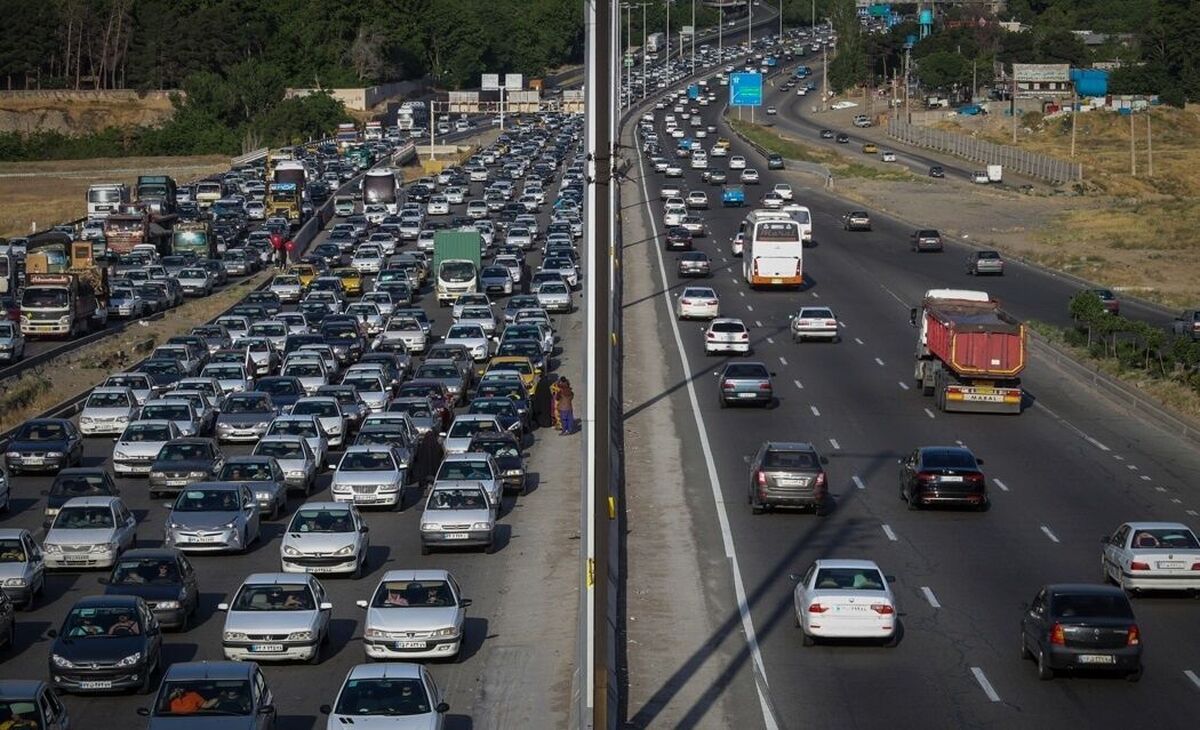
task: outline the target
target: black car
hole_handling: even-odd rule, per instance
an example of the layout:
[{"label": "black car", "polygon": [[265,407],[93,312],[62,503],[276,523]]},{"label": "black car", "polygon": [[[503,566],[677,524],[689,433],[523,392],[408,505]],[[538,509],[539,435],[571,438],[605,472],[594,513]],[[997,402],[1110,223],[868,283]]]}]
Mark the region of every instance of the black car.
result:
[{"label": "black car", "polygon": [[70,419],[42,418],[29,420],[20,426],[6,447],[5,462],[9,474],[47,471],[56,473],[66,467],[79,465],[82,461],[83,445],[82,435]]},{"label": "black car", "polygon": [[1123,674],[1131,683],[1140,680],[1142,673],[1142,645],[1140,632],[1130,602],[1120,587],[1089,584],[1051,584],[1043,587],[1027,607],[1021,621],[1021,657],[1036,661],[1039,679],[1046,680],[1054,678],[1056,671],[1075,670],[1099,670]]},{"label": "black car", "polygon": [[799,442],[775,442],[769,441],[762,444],[750,462],[748,500],[753,514],[760,514],[768,507],[791,507],[812,509],[816,514],[821,514],[826,503],[827,491],[827,476],[823,466],[828,460],[820,456],[812,444]]},{"label": "black car", "polygon": [[839,133],[836,137],[836,142],[840,144],[848,144],[850,140],[848,135],[844,133]]},{"label": "black car", "polygon": [[989,504],[985,477],[980,468],[982,462],[966,447],[921,447],[899,460],[899,491],[901,500],[906,502],[911,511],[921,507],[946,504],[968,506],[985,511]]},{"label": "black car", "polygon": [[945,178],[945,172],[943,167],[939,165],[935,165],[930,167],[929,172],[929,177],[934,178]]},{"label": "black car", "polygon": [[251,292],[245,296],[242,303],[249,304],[257,304],[264,307],[268,318],[273,317],[281,311],[283,306],[279,295],[275,292],[267,290]]},{"label": "black car", "polygon": [[781,170],[785,168],[784,158],[779,153],[772,153],[767,156],[767,170]]},{"label": "black car", "polygon": [[48,529],[61,508],[67,501],[75,497],[96,496],[119,496],[120,491],[111,475],[104,468],[82,467],[62,469],[56,476],[49,490],[43,492],[47,499],[44,515],[43,527]]},{"label": "black car", "polygon": [[293,406],[297,400],[307,395],[303,384],[298,377],[284,376],[269,376],[258,379],[255,383],[256,391],[268,393],[274,406],[285,412]]},{"label": "black car", "polygon": [[468,452],[486,452],[493,457],[503,478],[503,489],[526,494],[528,490],[523,451],[516,435],[511,433],[492,433],[477,433],[469,443]]},{"label": "black car", "polygon": [[224,462],[224,456],[212,439],[195,437],[173,439],[164,444],[156,459],[152,462],[148,486],[149,495],[154,498],[160,495],[169,495],[173,497],[193,483],[214,480]]},{"label": "black car", "polygon": [[689,230],[680,226],[669,228],[666,234],[665,246],[667,250],[677,250],[690,251],[693,247],[693,236]]},{"label": "black car", "polygon": [[114,565],[109,576],[98,580],[105,587],[105,596],[135,596],[142,599],[162,627],[186,630],[197,609],[199,594],[198,580],[194,569],[183,553],[174,548],[137,548],[124,552]]},{"label": "black car", "polygon": [[62,692],[82,693],[132,689],[145,694],[152,691],[160,663],[161,633],[159,624],[143,599],[137,596],[107,595],[82,598],[71,608],[59,630],[50,630],[46,634],[54,639],[49,656],[49,673],[52,686]]},{"label": "black car", "polygon": [[190,375],[182,362],[174,358],[153,358],[145,361],[137,367],[135,371],[147,374],[151,379],[156,390],[163,391],[167,390],[180,380]]}]

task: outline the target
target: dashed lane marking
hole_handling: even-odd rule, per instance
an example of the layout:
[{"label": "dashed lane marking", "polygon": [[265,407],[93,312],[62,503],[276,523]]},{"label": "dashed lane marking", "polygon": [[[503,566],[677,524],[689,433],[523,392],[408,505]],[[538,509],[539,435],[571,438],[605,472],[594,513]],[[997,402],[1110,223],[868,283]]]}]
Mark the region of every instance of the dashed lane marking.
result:
[{"label": "dashed lane marking", "polygon": [[884,361],[880,358],[876,356],[875,361],[879,366],[883,366],[885,365]]},{"label": "dashed lane marking", "polygon": [[993,479],[993,483],[1000,489],[1005,492],[1008,492],[1009,490],[1008,486],[1002,481],[997,479]]},{"label": "dashed lane marking", "polygon": [[906,383],[902,381],[898,382],[900,388],[904,390],[909,390],[910,386]]},{"label": "dashed lane marking", "polygon": [[990,682],[981,668],[977,667],[971,667],[971,671],[976,680],[979,684],[988,698],[992,702],[1000,702],[1000,697]]},{"label": "dashed lane marking", "polygon": [[898,541],[897,536],[889,525],[885,523],[881,525],[882,530],[890,541]]},{"label": "dashed lane marking", "polygon": [[932,589],[926,586],[921,586],[920,590],[932,608],[936,609],[941,608],[941,604],[933,593]]},{"label": "dashed lane marking", "polygon": [[815,406],[810,405],[810,409],[813,415],[819,417],[820,413],[819,409]]},{"label": "dashed lane marking", "polygon": [[788,364],[787,359],[781,356],[780,355],[779,360],[782,365],[787,366]]},{"label": "dashed lane marking", "polygon": [[1052,542],[1056,543],[1060,543],[1059,538],[1053,533],[1049,527],[1045,525],[1041,525],[1040,529]]},{"label": "dashed lane marking", "polygon": [[865,343],[861,339],[856,337],[855,340],[856,343],[860,345],[864,345]]},{"label": "dashed lane marking", "polygon": [[794,380],[793,382],[797,389],[804,389],[802,382],[798,380]]},{"label": "dashed lane marking", "polygon": [[926,407],[924,411],[929,418],[934,419],[935,415],[930,409]]},{"label": "dashed lane marking", "polygon": [[865,488],[865,484],[862,480],[857,474],[852,477],[852,481],[856,487],[861,490]]},{"label": "dashed lane marking", "polygon": [[829,441],[833,449],[838,450],[841,448],[839,443],[836,439],[830,438]]}]

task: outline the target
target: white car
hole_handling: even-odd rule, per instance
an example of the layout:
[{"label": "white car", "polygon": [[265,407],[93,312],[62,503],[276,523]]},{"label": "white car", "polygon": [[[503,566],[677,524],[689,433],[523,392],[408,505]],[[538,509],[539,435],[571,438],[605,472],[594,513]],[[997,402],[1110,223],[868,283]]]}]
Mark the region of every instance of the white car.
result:
[{"label": "white car", "polygon": [[681,166],[669,163],[664,172],[665,177],[670,178],[678,178],[683,176],[683,169]]},{"label": "white car", "polygon": [[79,428],[84,436],[121,434],[129,424],[138,417],[139,407],[136,397],[128,387],[98,387],[93,389],[85,403],[79,419]]},{"label": "white car", "polygon": [[450,212],[450,203],[445,195],[435,195],[430,197],[426,207],[426,211],[428,215],[448,215]]},{"label": "white car", "polygon": [[744,233],[738,232],[731,240],[731,254],[736,257],[740,257],[743,256],[744,246]]},{"label": "white car", "polygon": [[367,564],[369,545],[368,527],[354,504],[340,502],[307,502],[297,510],[283,535],[280,550],[281,570],[290,573],[347,573],[355,577],[360,576]]},{"label": "white car", "polygon": [[476,324],[464,324],[450,326],[442,343],[449,345],[464,345],[475,362],[481,362],[487,359],[489,355],[489,339],[481,326]]},{"label": "white car", "polygon": [[246,215],[249,220],[256,220],[260,221],[265,219],[266,215],[266,209],[265,204],[261,201],[248,201],[244,207]]},{"label": "white car", "polygon": [[716,318],[711,321],[705,332],[705,354],[730,353],[748,354],[751,349],[748,329],[740,318]]},{"label": "white car", "polygon": [[895,152],[888,150],[883,150],[881,156],[881,160],[884,162],[896,162],[896,156]]},{"label": "white car", "polygon": [[403,490],[408,480],[405,466],[393,447],[382,445],[355,445],[347,448],[333,476],[330,488],[334,501],[352,503],[358,505],[392,507],[403,503]]},{"label": "white car", "polygon": [[462,642],[466,608],[470,602],[462,597],[458,584],[448,571],[435,569],[418,570],[389,570],[383,575],[370,599],[356,601],[357,605],[367,611],[363,639],[366,656],[374,660],[398,660],[453,657],[457,655]]},{"label": "white car", "polygon": [[255,573],[246,577],[230,602],[217,604],[218,610],[226,613],[222,634],[222,649],[225,658],[232,661],[303,661],[315,664],[320,662],[321,648],[327,644],[330,619],[333,608],[325,589],[314,576],[278,573]]},{"label": "white car", "polygon": [[148,475],[152,464],[161,449],[168,441],[180,437],[179,429],[172,420],[138,420],[127,426],[114,444],[112,455],[113,474],[120,476]]},{"label": "white car", "polygon": [[716,291],[709,287],[687,287],[678,295],[677,314],[677,319],[713,319],[719,316],[720,301]]},{"label": "white car", "polygon": [[351,267],[361,274],[377,274],[381,270],[384,263],[384,257],[381,250],[375,246],[362,245],[354,254],[351,261]]},{"label": "white car", "polygon": [[821,306],[803,306],[796,314],[791,317],[791,331],[793,343],[806,339],[827,339],[835,342],[839,337],[837,319],[830,308]]},{"label": "white car", "polygon": [[762,197],[762,207],[769,210],[778,210],[782,208],[784,204],[784,200],[778,193],[771,191]]},{"label": "white car", "polygon": [[742,170],[740,177],[740,181],[744,184],[759,184],[760,178],[758,171],[752,168],[747,168]]},{"label": "white car", "polygon": [[708,166],[707,161],[707,156],[701,149],[693,153],[690,162],[691,169],[707,169]]},{"label": "white car", "polygon": [[42,547],[46,568],[60,568],[111,567],[117,558],[136,541],[136,520],[119,497],[107,496],[72,497],[62,506],[44,537]]},{"label": "white car", "polygon": [[692,209],[707,209],[709,205],[707,194],[701,190],[689,192],[686,198],[686,207]]},{"label": "white car", "polygon": [[1200,542],[1194,532],[1184,524],[1168,522],[1130,522],[1121,525],[1112,535],[1104,540],[1102,550],[1102,568],[1106,581],[1110,581],[1131,592],[1162,590],[1200,590]]},{"label": "white car", "polygon": [[459,186],[452,186],[445,189],[444,194],[446,200],[449,204],[456,205],[464,204],[467,189]]},{"label": "white car", "polygon": [[678,206],[670,205],[665,208],[663,223],[667,227],[671,227],[681,225],[684,219],[687,214],[687,210],[685,206]]},{"label": "white car", "polygon": [[709,152],[709,156],[714,157],[728,157],[728,148],[722,145],[717,144],[712,147]]},{"label": "white car", "polygon": [[744,170],[747,166],[747,162],[744,156],[738,155],[734,155],[729,158],[728,168],[731,170]]},{"label": "white car", "polygon": [[790,185],[786,183],[778,183],[773,186],[772,191],[777,194],[782,199],[789,202],[794,199],[794,193]]},{"label": "white car", "polygon": [[873,561],[824,559],[814,562],[799,579],[793,593],[793,602],[796,619],[802,632],[804,645],[812,645],[817,638],[875,638],[885,640],[889,646],[894,646],[897,636],[897,615],[894,597],[884,574]]},{"label": "white car", "polygon": [[398,730],[405,728],[421,728],[431,730],[442,730],[444,717],[450,708],[426,667],[418,663],[400,662],[375,663],[354,666],[347,675],[333,705],[322,708],[329,716],[325,729],[360,728],[364,729],[388,727]]}]

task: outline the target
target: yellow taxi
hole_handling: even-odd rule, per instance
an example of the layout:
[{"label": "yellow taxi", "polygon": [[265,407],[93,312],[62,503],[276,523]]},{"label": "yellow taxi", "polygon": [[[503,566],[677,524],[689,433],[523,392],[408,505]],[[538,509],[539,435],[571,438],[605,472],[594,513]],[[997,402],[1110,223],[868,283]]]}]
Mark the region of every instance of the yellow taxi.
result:
[{"label": "yellow taxi", "polygon": [[872,143],[865,143],[862,147],[862,153],[867,154],[874,154],[878,153],[878,148],[876,144]]},{"label": "yellow taxi", "polygon": [[293,265],[290,270],[291,274],[297,276],[302,286],[307,289],[320,274],[314,265],[305,263]]},{"label": "yellow taxi", "polygon": [[715,146],[720,148],[727,149],[731,146],[730,140],[722,137],[716,141]]},{"label": "yellow taxi", "polygon": [[527,356],[498,356],[491,359],[485,373],[500,372],[504,371],[515,372],[519,375],[528,393],[532,395],[536,388],[541,375]]},{"label": "yellow taxi", "polygon": [[333,270],[331,273],[336,276],[341,280],[347,296],[354,297],[361,296],[363,292],[363,279],[361,274],[355,269],[346,267]]}]

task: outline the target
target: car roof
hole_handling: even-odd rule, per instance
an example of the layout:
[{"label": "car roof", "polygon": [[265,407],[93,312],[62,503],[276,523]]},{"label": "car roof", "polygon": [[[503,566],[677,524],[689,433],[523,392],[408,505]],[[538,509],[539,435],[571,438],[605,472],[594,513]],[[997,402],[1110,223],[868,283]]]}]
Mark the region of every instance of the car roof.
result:
[{"label": "car roof", "polygon": [[1063,594],[1067,593],[1076,594],[1084,594],[1101,595],[1112,594],[1124,596],[1124,592],[1120,587],[1100,584],[1084,583],[1060,583],[1044,585],[1044,589],[1051,594]]},{"label": "car roof", "polygon": [[409,679],[421,678],[421,664],[406,662],[386,662],[381,663],[362,664],[354,666],[347,675],[346,681],[368,679],[398,678]]},{"label": "car roof", "polygon": [[261,573],[253,573],[249,575],[242,581],[242,585],[251,584],[305,585],[309,583],[311,578],[311,574],[305,573],[263,572]]},{"label": "car roof", "polygon": [[815,451],[815,447],[811,443],[806,442],[772,441],[768,441],[764,444],[768,450],[789,451]]},{"label": "car roof", "polygon": [[142,559],[176,559],[181,555],[180,551],[174,548],[158,547],[150,548],[134,548],[127,550],[121,554],[118,560],[131,558]]},{"label": "car roof", "polygon": [[308,501],[299,506],[296,511],[303,509],[321,509],[333,511],[344,511],[348,512],[353,511],[354,507],[351,503],[332,501]]},{"label": "car roof", "polygon": [[183,491],[192,491],[197,489],[223,491],[236,491],[246,486],[247,482],[235,481],[206,481],[195,483],[183,489]]},{"label": "car roof", "polygon": [[379,582],[402,581],[445,580],[452,577],[449,571],[442,569],[395,569],[387,571],[381,578]]},{"label": "car roof", "polygon": [[818,568],[868,568],[879,569],[879,567],[873,560],[857,559],[820,559],[814,562]]},{"label": "car roof", "polygon": [[82,496],[69,499],[63,506],[62,509],[66,509],[70,507],[88,507],[111,506],[122,501],[118,496]]},{"label": "car roof", "polygon": [[15,539],[24,534],[32,534],[28,529],[22,528],[0,528],[0,539]]},{"label": "car roof", "polygon": [[257,664],[253,662],[213,661],[201,661],[197,662],[177,662],[169,665],[163,678],[164,682],[168,680],[203,679],[225,680],[234,679],[250,679],[257,670]]},{"label": "car roof", "polygon": [[1174,529],[1191,531],[1191,528],[1183,523],[1177,522],[1153,522],[1147,521],[1145,522],[1131,522],[1123,523],[1134,530],[1163,529]]},{"label": "car roof", "polygon": [[966,454],[975,457],[972,451],[968,448],[964,446],[927,446],[923,447],[919,447],[918,451],[922,456],[934,454]]},{"label": "car roof", "polygon": [[133,607],[141,600],[139,597],[131,595],[113,594],[98,594],[83,597],[76,600],[72,608],[86,608],[111,606],[120,607]]},{"label": "car roof", "polygon": [[[30,679],[8,679],[0,681],[0,700],[22,700],[34,698],[40,689],[47,686],[45,681]],[[388,666],[382,664],[376,666]]]}]

